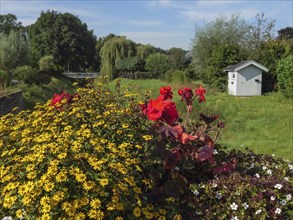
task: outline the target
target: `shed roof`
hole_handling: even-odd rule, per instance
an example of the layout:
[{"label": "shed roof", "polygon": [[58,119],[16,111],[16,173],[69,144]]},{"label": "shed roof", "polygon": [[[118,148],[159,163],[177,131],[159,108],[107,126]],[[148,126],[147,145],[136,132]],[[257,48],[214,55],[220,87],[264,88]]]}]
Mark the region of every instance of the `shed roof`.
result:
[{"label": "shed roof", "polygon": [[251,60],[246,60],[248,61],[242,61],[236,64],[232,65],[229,66],[224,69],[224,71],[234,72],[244,68],[250,65],[253,65],[266,72],[268,72],[268,69],[264,66],[260,64],[255,61]]}]

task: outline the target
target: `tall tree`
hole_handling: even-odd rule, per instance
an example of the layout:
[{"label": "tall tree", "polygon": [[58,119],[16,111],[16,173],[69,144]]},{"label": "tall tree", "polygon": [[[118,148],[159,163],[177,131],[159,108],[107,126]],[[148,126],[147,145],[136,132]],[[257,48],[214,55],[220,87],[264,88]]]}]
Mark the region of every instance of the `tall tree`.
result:
[{"label": "tall tree", "polygon": [[289,39],[293,39],[293,27],[285,27],[287,28],[283,28],[279,30],[278,31],[278,39],[283,39],[287,40]]},{"label": "tall tree", "polygon": [[3,33],[0,34],[0,69],[3,69],[9,72],[18,66],[25,65],[30,63],[30,52],[27,40],[26,40],[21,31],[13,31],[11,30],[8,36]]},{"label": "tall tree", "polygon": [[6,35],[9,35],[10,31],[15,31],[24,30],[24,26],[23,28],[22,23],[17,21],[17,17],[15,15],[11,14],[3,14],[5,15],[0,15],[0,33],[2,33]]},{"label": "tall tree", "polygon": [[67,69],[68,65],[71,71],[80,71],[92,67],[94,64],[94,60],[96,39],[92,31],[89,31],[86,24],[81,22],[81,20],[75,16],[69,13],[59,13],[55,11],[49,11],[45,12],[42,12],[40,16],[34,24],[29,27],[29,35],[31,40],[32,52],[37,62],[43,57],[49,55],[53,55],[54,59],[54,62],[62,68]]},{"label": "tall tree", "polygon": [[119,77],[119,72],[115,66],[118,61],[125,58],[135,56],[137,51],[136,49],[136,45],[133,41],[126,39],[126,37],[117,36],[112,38],[105,42],[103,46],[100,51],[101,63],[101,72],[105,75],[109,76],[110,79],[114,79],[118,77]]},{"label": "tall tree", "polygon": [[[245,45],[249,29],[249,25],[238,15],[234,15],[229,19],[225,18],[224,16],[220,16],[213,21],[201,27],[197,26],[195,32],[195,37],[193,41],[192,56],[192,65],[194,69],[196,77],[202,80],[207,83],[215,83],[216,77],[219,70],[222,66],[221,62],[224,57],[227,57],[227,51],[233,55],[233,61],[239,60],[244,52],[239,53],[240,58],[235,58],[235,47],[241,48]],[[217,65],[214,62],[211,66],[211,57],[216,57]],[[225,64],[231,64],[230,62]],[[221,58],[218,56],[222,56]]]},{"label": "tall tree", "polygon": [[167,51],[167,53],[171,63],[171,68],[175,70],[182,70],[184,67],[185,60],[185,56],[186,52],[180,48],[176,48],[174,47]]},{"label": "tall tree", "polygon": [[167,55],[160,53],[156,53],[148,56],[146,60],[146,64],[145,67],[149,73],[150,73],[152,78],[160,78],[164,79],[165,78],[165,74],[169,69],[170,71],[170,61],[167,56]]},{"label": "tall tree", "polygon": [[109,34],[105,37],[99,37],[96,43],[95,50],[95,65],[94,65],[97,70],[100,70],[101,66],[101,62],[100,51],[103,46],[105,43],[107,41],[112,38],[116,36],[116,35],[111,33]]}]

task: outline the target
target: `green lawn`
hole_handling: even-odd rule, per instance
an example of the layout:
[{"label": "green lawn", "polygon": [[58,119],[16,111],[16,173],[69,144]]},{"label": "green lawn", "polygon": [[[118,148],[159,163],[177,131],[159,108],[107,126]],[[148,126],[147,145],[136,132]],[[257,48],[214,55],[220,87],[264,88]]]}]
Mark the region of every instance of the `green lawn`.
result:
[{"label": "green lawn", "polygon": [[[203,112],[207,114],[219,114],[221,119],[226,122],[226,126],[218,142],[230,148],[243,149],[247,147],[258,153],[274,154],[283,158],[293,161],[293,100],[282,97],[279,93],[270,93],[266,95],[253,97],[236,97],[223,93],[216,92],[211,89],[207,89],[206,103],[199,105],[195,102],[194,110],[199,109],[198,112]],[[143,95],[147,91],[151,91],[152,97],[156,98],[159,93],[160,86],[170,85],[173,89],[175,101],[180,113],[184,108],[183,103],[180,103],[180,99],[177,94],[177,89],[184,86],[192,86],[193,89],[200,83],[191,83],[188,85],[172,84],[158,80],[132,80],[122,79],[122,86],[126,86],[132,91]],[[111,85],[113,86],[114,81]]]}]

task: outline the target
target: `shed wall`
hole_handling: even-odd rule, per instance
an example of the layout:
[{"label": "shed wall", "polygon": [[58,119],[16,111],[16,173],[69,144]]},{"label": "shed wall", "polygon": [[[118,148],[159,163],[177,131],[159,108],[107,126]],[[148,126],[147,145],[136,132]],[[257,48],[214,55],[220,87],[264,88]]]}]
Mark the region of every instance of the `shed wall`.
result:
[{"label": "shed wall", "polygon": [[249,66],[242,69],[237,72],[237,79],[236,84],[237,82],[237,88],[236,95],[239,96],[254,96],[261,95],[262,74],[262,70],[252,65]]}]

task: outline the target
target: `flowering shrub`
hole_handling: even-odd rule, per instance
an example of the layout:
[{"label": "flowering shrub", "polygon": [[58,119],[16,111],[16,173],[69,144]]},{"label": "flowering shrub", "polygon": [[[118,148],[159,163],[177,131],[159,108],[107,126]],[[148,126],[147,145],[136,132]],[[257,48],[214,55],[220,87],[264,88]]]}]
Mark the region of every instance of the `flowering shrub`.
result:
[{"label": "flowering shrub", "polygon": [[139,156],[151,138],[146,132],[145,121],[141,119],[140,112],[135,95],[126,91],[118,90],[111,92],[101,79],[96,89],[90,88],[80,88],[77,96],[73,97],[68,94],[55,95],[45,106],[37,106],[33,112],[25,111],[17,115],[10,114],[1,118],[0,137],[0,216],[24,217],[28,219],[135,219],[138,217],[151,216],[161,217],[166,211],[153,208],[142,201],[143,186],[147,184],[143,179],[141,163]]},{"label": "flowering shrub", "polygon": [[198,112],[198,120],[190,120],[190,113],[198,110],[192,106],[196,97],[202,105],[205,100],[205,89],[201,88],[194,91],[188,87],[177,91],[186,105],[186,116],[182,120],[173,101],[173,93],[171,87],[162,87],[158,99],[146,99],[139,107],[136,95],[120,88],[119,83],[114,91],[110,91],[103,77],[97,83],[96,87],[78,88],[78,95],[57,94],[45,105],[36,107],[34,111],[24,111],[17,115],[9,114],[0,118],[0,216],[10,216],[14,219],[105,219],[160,219],[290,219],[292,215],[292,197],[293,165],[280,159],[265,155],[257,155],[250,152],[228,151],[217,143],[220,130],[225,126],[224,122],[218,121],[219,115],[205,115]]}]

